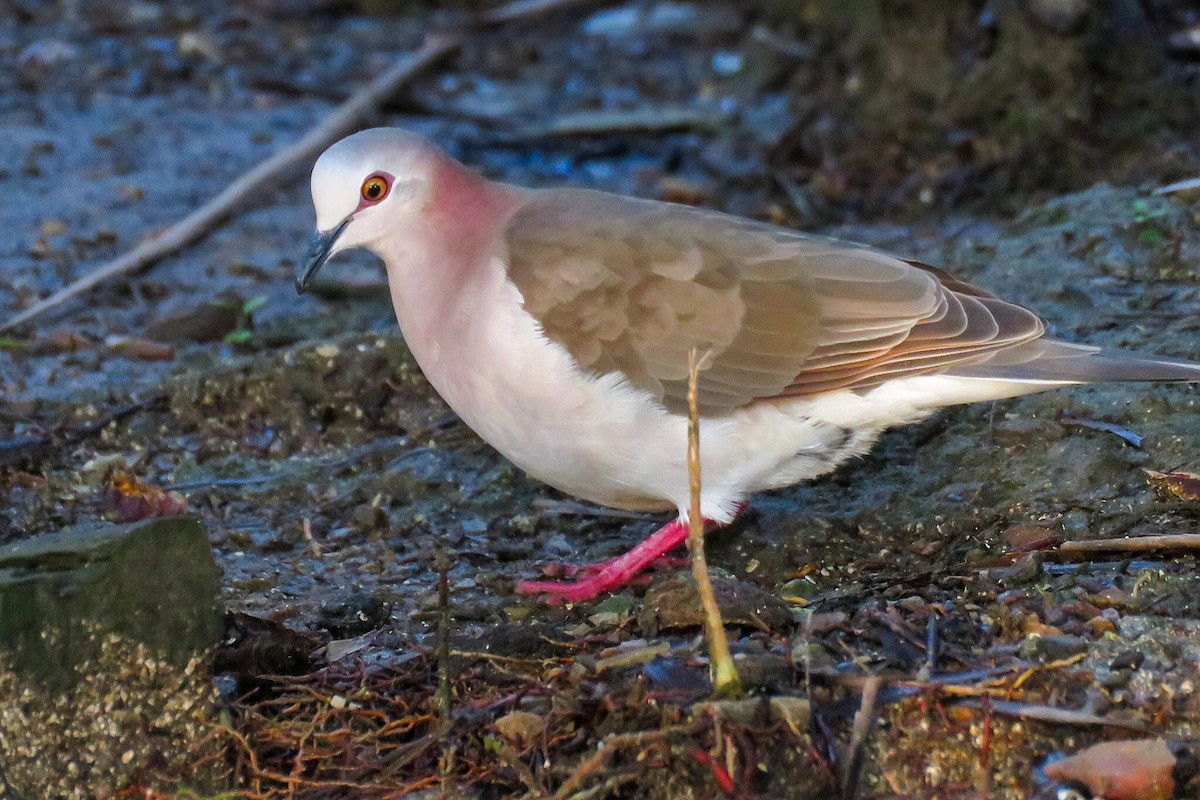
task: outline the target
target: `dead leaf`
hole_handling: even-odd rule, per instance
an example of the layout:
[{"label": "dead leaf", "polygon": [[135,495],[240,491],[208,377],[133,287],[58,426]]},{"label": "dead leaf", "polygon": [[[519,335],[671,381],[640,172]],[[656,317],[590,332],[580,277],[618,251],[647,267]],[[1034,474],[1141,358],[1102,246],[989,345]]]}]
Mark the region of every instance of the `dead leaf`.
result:
[{"label": "dead leaf", "polygon": [[375,635],[374,630],[367,633],[353,638],[332,640],[326,646],[326,659],[328,663],[335,663],[347,657],[364,649],[370,645]]},{"label": "dead leaf", "polygon": [[1191,502],[1200,501],[1200,475],[1187,472],[1162,472],[1146,469],[1149,482],[1156,490],[1163,499],[1176,500]]},{"label": "dead leaf", "polygon": [[167,344],[143,338],[133,337],[123,337],[109,343],[109,349],[113,353],[135,359],[149,361],[169,361],[175,357],[175,351],[173,347]]},{"label": "dead leaf", "polygon": [[1177,759],[1162,739],[1113,741],[1100,743],[1062,760],[1045,765],[1044,771],[1047,777],[1055,781],[1077,783],[1086,787],[1092,795],[1102,796],[1108,800],[1170,800],[1174,792],[1173,770]]},{"label": "dead leaf", "polygon": [[147,483],[123,471],[117,470],[110,475],[105,484],[101,499],[101,509],[119,523],[133,522],[156,517],[175,516],[186,512],[186,502],[180,493],[167,491]]},{"label": "dead leaf", "polygon": [[516,710],[496,720],[494,724],[497,730],[504,739],[514,746],[522,750],[531,745],[541,736],[545,729],[545,722],[541,717],[533,713]]}]

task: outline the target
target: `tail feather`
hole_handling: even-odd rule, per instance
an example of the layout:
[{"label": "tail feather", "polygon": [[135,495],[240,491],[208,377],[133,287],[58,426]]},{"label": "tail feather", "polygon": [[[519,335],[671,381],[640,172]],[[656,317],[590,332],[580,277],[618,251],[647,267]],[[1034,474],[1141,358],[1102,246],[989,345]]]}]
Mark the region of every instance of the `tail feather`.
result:
[{"label": "tail feather", "polygon": [[1163,382],[1200,382],[1200,363],[1153,355],[1074,344],[1050,339],[1041,339],[998,352],[987,361],[950,370],[945,374],[961,377],[1063,385],[1084,383],[1150,381]]}]

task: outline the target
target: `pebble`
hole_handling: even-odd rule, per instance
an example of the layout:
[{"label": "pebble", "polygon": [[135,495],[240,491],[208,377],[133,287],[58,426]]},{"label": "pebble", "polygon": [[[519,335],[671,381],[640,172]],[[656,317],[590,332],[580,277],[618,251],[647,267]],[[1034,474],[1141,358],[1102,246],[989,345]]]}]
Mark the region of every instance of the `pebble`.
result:
[{"label": "pebble", "polygon": [[1080,637],[1065,635],[1032,636],[1021,642],[1018,651],[1019,655],[1024,658],[1041,662],[1049,662],[1062,660],[1086,652],[1088,648],[1088,642]]},{"label": "pebble", "polygon": [[1128,684],[1132,674],[1129,670],[1113,669],[1101,666],[1094,669],[1094,679],[1097,684],[1107,689],[1113,689],[1120,688]]},{"label": "pebble", "polygon": [[1073,538],[1081,535],[1087,532],[1090,528],[1090,521],[1087,513],[1077,509],[1069,511],[1063,515],[1061,523],[1063,532]]}]

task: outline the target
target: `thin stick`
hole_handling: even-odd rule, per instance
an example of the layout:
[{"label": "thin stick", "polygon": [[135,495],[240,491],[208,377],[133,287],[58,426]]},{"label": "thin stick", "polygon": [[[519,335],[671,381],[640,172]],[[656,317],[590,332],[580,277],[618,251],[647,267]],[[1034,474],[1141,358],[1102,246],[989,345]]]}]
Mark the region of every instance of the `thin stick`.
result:
[{"label": "thin stick", "polygon": [[449,622],[450,612],[449,587],[448,579],[449,567],[449,556],[445,550],[439,549],[435,560],[438,573],[438,666],[439,682],[435,700],[441,722],[441,732],[444,737],[452,728],[452,716],[451,712],[452,692],[450,674]]},{"label": "thin stick", "polygon": [[1131,552],[1142,552],[1164,550],[1200,550],[1200,534],[1188,534],[1167,534],[1111,539],[1068,541],[1061,543],[1058,548],[1059,553]]},{"label": "thin stick", "polygon": [[693,573],[704,614],[706,635],[710,659],[710,670],[715,696],[728,698],[740,696],[743,690],[729,649],[719,607],[716,600],[707,566],[703,543],[704,529],[700,500],[701,489],[698,396],[699,355],[694,347],[689,353],[688,418],[688,464],[690,495],[688,546]]},{"label": "thin stick", "polygon": [[[1102,717],[1093,713],[1065,708],[1007,700],[989,699],[988,704],[993,713],[1022,719],[1077,726],[1098,726],[1118,728],[1145,733],[1152,732],[1147,725],[1139,721]],[[969,698],[955,702],[956,705],[982,709],[983,701],[978,698]]]},{"label": "thin stick", "polygon": [[1172,183],[1155,189],[1152,194],[1161,195],[1184,191],[1188,191],[1200,189],[1200,178],[1189,178]]},{"label": "thin stick", "polygon": [[[31,307],[0,323],[0,332],[9,331],[93,288],[122,276],[136,274],[201,238],[221,221],[242,209],[264,184],[277,183],[279,178],[308,162],[339,138],[348,133],[371,111],[430,66],[460,48],[469,39],[466,32],[430,33],[420,48],[399,58],[387,71],[355,93],[296,143],[276,153],[244,174],[213,199],[157,235],[76,280]],[[580,3],[582,0],[517,0],[477,18],[480,23],[491,26],[526,18]]]},{"label": "thin stick", "polygon": [[860,794],[860,775],[864,757],[865,744],[875,722],[878,693],[881,682],[878,676],[869,675],[863,685],[860,706],[854,717],[851,738],[843,776],[842,793],[843,800],[857,800]]}]

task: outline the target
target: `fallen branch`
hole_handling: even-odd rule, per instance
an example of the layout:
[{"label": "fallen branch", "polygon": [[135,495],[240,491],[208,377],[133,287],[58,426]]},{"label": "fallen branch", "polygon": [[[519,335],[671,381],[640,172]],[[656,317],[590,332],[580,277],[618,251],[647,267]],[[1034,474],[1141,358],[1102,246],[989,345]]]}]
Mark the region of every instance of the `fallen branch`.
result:
[{"label": "fallen branch", "polygon": [[[93,270],[27,309],[0,323],[0,332],[9,331],[93,288],[122,276],[137,274],[167,256],[200,239],[220,222],[245,206],[264,184],[276,184],[279,178],[311,160],[335,141],[350,132],[368,113],[430,66],[463,46],[470,36],[468,31],[430,33],[419,49],[400,58],[384,73],[355,93],[300,140],[262,162],[236,180],[216,197],[156,236],[143,242],[131,250]],[[492,26],[527,18],[584,2],[580,0],[517,0],[472,19],[479,26]]]},{"label": "fallen branch", "polygon": [[1168,550],[1200,550],[1200,533],[1183,533],[1094,540],[1072,541],[1062,542],[1057,552],[1090,554],[1100,552],[1133,552],[1138,553]]}]

